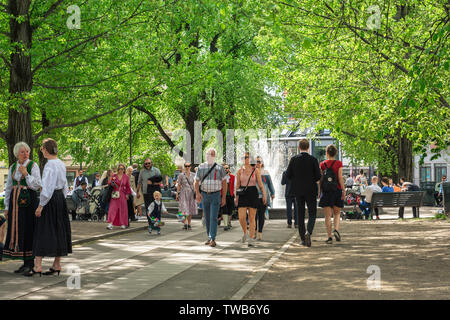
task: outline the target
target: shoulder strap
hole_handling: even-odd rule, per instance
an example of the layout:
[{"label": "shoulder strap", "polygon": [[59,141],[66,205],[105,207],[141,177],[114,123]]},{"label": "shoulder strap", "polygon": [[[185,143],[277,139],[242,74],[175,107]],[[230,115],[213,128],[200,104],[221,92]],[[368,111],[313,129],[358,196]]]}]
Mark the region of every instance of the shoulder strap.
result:
[{"label": "shoulder strap", "polygon": [[329,168],[333,168],[334,164],[336,161],[335,159],[332,163],[331,167]]},{"label": "shoulder strap", "polygon": [[217,164],[218,163],[214,163],[214,165],[210,168],[208,172],[202,179],[200,184],[203,183],[203,182],[209,174],[210,174]]},{"label": "shoulder strap", "polygon": [[326,164],[326,160],[324,160],[323,163],[326,169],[329,169],[327,165]]},{"label": "shoulder strap", "polygon": [[245,188],[247,189],[249,183],[252,176],[256,169],[257,168],[254,168],[250,176],[249,177],[247,184]]}]

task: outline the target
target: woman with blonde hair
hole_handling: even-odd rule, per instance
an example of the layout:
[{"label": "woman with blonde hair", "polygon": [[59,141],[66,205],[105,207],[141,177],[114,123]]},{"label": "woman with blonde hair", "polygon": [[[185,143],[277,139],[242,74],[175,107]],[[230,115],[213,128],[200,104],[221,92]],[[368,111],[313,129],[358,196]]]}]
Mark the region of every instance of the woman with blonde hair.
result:
[{"label": "woman with blonde hair", "polygon": [[124,230],[128,224],[128,215],[127,200],[129,199],[129,195],[133,193],[130,186],[130,180],[126,174],[126,170],[125,165],[119,164],[117,168],[117,173],[112,176],[111,180],[108,184],[112,186],[113,190],[111,196],[108,212],[108,223],[107,229],[112,230],[113,226],[119,226]]},{"label": "woman with blonde hair", "polygon": [[[14,271],[15,273],[26,274],[34,267],[33,242],[36,221],[34,215],[39,203],[37,192],[40,188],[42,183],[38,164],[29,159],[30,147],[24,142],[19,142],[14,147],[13,151],[17,161],[9,168],[7,181],[5,188],[5,217],[8,222],[6,232],[6,238],[3,253],[4,258],[19,259],[23,260],[23,265],[18,269]],[[0,243],[4,239],[0,239]]]}]

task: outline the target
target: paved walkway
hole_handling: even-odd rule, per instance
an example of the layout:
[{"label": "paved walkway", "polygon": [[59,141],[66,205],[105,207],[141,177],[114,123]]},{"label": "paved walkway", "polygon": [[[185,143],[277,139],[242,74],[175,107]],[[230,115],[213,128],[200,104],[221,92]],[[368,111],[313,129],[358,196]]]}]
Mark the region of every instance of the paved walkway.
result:
[{"label": "paved walkway", "polygon": [[[74,246],[74,253],[68,257],[63,258],[63,273],[59,276],[25,277],[16,275],[12,272],[17,266],[17,262],[8,261],[0,263],[0,299],[173,299],[177,300],[190,299],[206,300],[215,299],[378,299],[448,299],[450,283],[448,272],[450,268],[449,251],[450,223],[443,221],[408,220],[402,221],[383,220],[379,221],[343,221],[341,227],[342,243],[330,245],[323,243],[326,237],[323,219],[318,219],[311,248],[300,246],[297,229],[287,229],[285,220],[269,220],[264,229],[264,239],[253,249],[240,243],[241,232],[237,221],[233,221],[234,229],[226,232],[220,227],[216,248],[204,246],[205,232],[200,220],[193,220],[193,231],[184,231],[176,220],[167,220],[161,235],[149,235],[145,228],[145,222],[134,223],[140,230]],[[366,281],[369,276],[366,271],[369,265],[379,265],[381,272],[381,290],[368,290]],[[106,230],[106,224],[91,222],[72,222],[73,230],[87,231],[96,228],[99,233],[124,232]],[[71,267],[76,266],[80,272],[80,289],[71,289],[67,286]],[[44,270],[51,266],[52,259],[44,258]]]}]

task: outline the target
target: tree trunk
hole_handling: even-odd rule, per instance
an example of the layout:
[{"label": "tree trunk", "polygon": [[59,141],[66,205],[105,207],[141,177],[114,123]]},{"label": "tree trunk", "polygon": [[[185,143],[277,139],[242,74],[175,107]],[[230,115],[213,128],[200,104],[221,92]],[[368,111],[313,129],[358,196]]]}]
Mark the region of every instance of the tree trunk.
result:
[{"label": "tree trunk", "polygon": [[[192,106],[187,112],[184,120],[186,125],[186,129],[189,133],[191,138],[190,149],[191,150],[186,150],[186,154],[190,154],[190,160],[192,165],[198,165],[202,162],[198,163],[195,163],[195,156],[194,158],[195,152],[195,134],[194,136],[195,130],[195,123],[198,119],[198,106]],[[200,146],[201,148],[201,144],[200,142]]]},{"label": "tree trunk", "polygon": [[[29,11],[31,0],[9,0],[8,11],[13,16],[10,20],[10,42],[15,45],[10,57],[11,61],[9,88],[9,93],[14,97],[21,102],[14,106],[10,106],[8,122],[8,128],[6,132],[6,142],[8,150],[8,158],[10,166],[15,160],[13,149],[15,144],[20,141],[26,142],[31,147],[30,158],[33,159],[33,145],[34,143],[32,135],[31,112],[28,101],[25,95],[32,90],[31,56],[29,52],[32,41],[32,31],[29,18]],[[24,22],[18,22],[19,15]]]},{"label": "tree trunk", "polygon": [[407,182],[412,182],[413,178],[413,161],[412,146],[412,142],[404,135],[399,137],[398,146],[398,165],[399,171],[398,169],[399,178],[403,176]]}]

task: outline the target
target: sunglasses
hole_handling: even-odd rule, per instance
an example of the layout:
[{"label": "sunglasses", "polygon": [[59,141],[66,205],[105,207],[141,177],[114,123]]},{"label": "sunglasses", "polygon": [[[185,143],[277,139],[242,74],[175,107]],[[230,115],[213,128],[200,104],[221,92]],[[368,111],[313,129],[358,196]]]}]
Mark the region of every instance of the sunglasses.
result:
[{"label": "sunglasses", "polygon": [[229,168],[227,167],[223,168],[226,170],[229,170]]},{"label": "sunglasses", "polygon": [[191,165],[186,165],[183,167],[188,168],[186,167],[191,167]]},{"label": "sunglasses", "polygon": [[150,165],[152,163],[144,163],[144,165]]},{"label": "sunglasses", "polygon": [[261,161],[257,161],[258,164],[261,164]]},{"label": "sunglasses", "polygon": [[248,156],[243,157],[246,159],[247,159],[250,157]]}]

